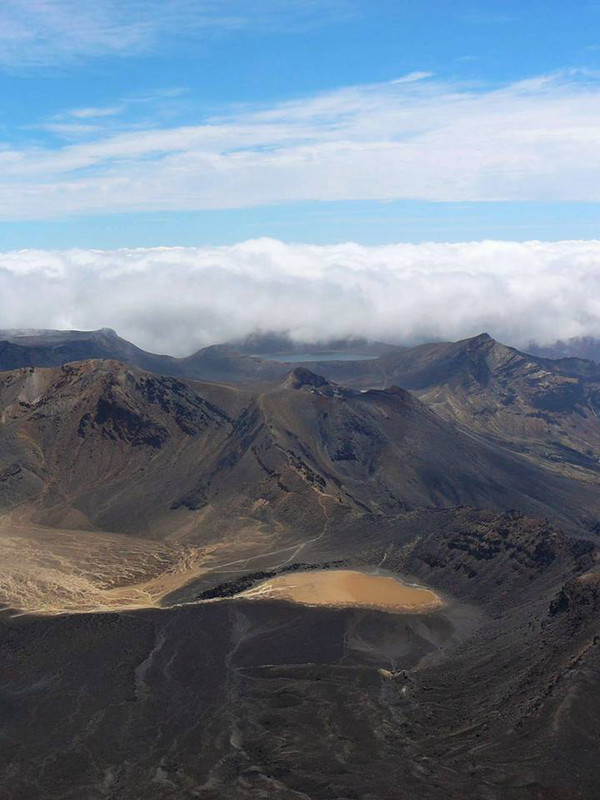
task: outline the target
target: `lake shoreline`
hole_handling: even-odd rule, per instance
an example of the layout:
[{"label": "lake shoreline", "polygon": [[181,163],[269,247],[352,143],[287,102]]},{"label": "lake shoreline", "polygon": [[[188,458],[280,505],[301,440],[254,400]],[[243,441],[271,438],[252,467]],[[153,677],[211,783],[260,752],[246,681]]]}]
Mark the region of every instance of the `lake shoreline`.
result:
[{"label": "lake shoreline", "polygon": [[343,569],[314,570],[289,573],[269,578],[233,596],[252,601],[280,600],[308,607],[345,608],[360,608],[400,614],[425,614],[437,611],[446,606],[445,600],[436,592],[422,585],[410,583],[394,574],[374,568],[373,570]]}]

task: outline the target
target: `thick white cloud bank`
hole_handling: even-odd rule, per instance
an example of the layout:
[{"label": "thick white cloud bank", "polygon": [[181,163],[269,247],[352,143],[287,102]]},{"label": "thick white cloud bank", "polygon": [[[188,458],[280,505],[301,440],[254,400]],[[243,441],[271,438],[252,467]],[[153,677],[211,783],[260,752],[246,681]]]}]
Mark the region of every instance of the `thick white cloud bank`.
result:
[{"label": "thick white cloud bank", "polygon": [[0,254],[0,328],[115,328],[122,336],[147,349],[183,356],[204,345],[244,336],[258,330],[288,332],[296,339],[311,340],[342,336],[360,336],[399,343],[467,337],[486,330],[501,341],[518,346],[583,335],[600,335],[600,241],[428,243],[369,247],[351,243],[326,246],[287,244],[271,239],[259,239],[224,247],[49,251],[25,250]]}]

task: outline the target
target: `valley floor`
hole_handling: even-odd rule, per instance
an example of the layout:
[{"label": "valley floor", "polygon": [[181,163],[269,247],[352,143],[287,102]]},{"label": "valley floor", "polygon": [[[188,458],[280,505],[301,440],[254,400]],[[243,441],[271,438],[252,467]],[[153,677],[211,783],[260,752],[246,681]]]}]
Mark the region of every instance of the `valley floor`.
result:
[{"label": "valley floor", "polygon": [[[483,513],[464,509],[350,523],[357,529],[333,529],[301,550],[307,561],[289,562],[300,545],[274,541],[269,556],[235,550],[232,543],[205,553],[178,542],[154,543],[120,535],[34,527],[18,514],[3,518],[1,541],[6,567],[3,578],[9,606],[18,604],[18,589],[38,603],[37,613],[0,616],[1,800],[31,800],[32,796],[60,800],[178,800],[186,798],[213,800],[362,798],[369,800],[472,798],[491,800],[596,800],[596,765],[600,715],[595,684],[600,675],[600,647],[595,614],[589,613],[593,550],[517,514]],[[272,576],[317,567],[359,569],[378,566],[398,575],[412,575],[442,593],[447,604],[426,614],[389,613],[361,608],[320,608],[266,598],[259,602],[231,596]],[[584,575],[585,601],[572,589],[565,607],[559,591]],[[78,573],[93,585],[65,580]]]}]

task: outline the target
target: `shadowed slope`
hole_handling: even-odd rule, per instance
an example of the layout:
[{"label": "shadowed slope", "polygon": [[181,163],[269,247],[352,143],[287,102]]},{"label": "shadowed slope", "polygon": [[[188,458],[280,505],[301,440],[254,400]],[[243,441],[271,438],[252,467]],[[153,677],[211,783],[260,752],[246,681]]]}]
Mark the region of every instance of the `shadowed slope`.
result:
[{"label": "shadowed slope", "polygon": [[0,375],[0,401],[2,405],[0,499],[5,510],[28,501],[37,521],[159,535],[185,529],[189,535],[204,535],[214,523],[243,517],[287,530],[321,516],[323,503],[333,504],[335,513],[400,513],[416,508],[467,504],[500,507],[518,506],[533,511],[579,517],[578,503],[595,511],[593,493],[550,475],[449,425],[407,392],[398,388],[362,393],[336,386],[302,368],[295,370],[283,384],[257,395],[232,388],[183,382],[128,369],[118,363],[90,361],[52,369],[21,370]]},{"label": "shadowed slope", "polygon": [[507,445],[556,471],[585,480],[596,480],[600,471],[600,368],[593,362],[574,358],[554,360],[529,355],[496,342],[485,333],[477,337],[454,343],[431,344],[384,355],[375,361],[356,364],[349,368],[341,364],[327,364],[326,373],[350,385],[364,387],[399,384],[415,393],[441,416]]},{"label": "shadowed slope", "polygon": [[0,370],[6,370],[29,366],[52,367],[75,361],[91,359],[101,359],[116,360],[160,374],[175,374],[179,372],[178,359],[165,355],[159,355],[147,352],[118,336],[115,331],[108,327],[93,331],[57,330],[0,330]]}]

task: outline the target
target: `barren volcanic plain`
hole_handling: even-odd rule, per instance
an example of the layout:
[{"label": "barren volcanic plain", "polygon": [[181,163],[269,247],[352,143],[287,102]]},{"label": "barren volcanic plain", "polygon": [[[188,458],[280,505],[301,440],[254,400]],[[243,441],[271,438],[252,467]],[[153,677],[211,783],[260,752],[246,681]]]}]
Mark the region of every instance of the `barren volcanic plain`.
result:
[{"label": "barren volcanic plain", "polygon": [[592,361],[530,357],[483,337],[411,350],[382,347],[373,359],[294,365],[264,360],[230,348],[189,360],[147,355],[105,330],[84,339],[72,361],[73,337],[56,334],[6,339],[0,381],[0,756],[0,799],[146,800],[279,798],[286,800],[441,798],[592,800],[600,795],[597,761],[600,730],[600,576],[596,542],[600,527],[598,369]]}]

